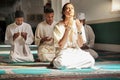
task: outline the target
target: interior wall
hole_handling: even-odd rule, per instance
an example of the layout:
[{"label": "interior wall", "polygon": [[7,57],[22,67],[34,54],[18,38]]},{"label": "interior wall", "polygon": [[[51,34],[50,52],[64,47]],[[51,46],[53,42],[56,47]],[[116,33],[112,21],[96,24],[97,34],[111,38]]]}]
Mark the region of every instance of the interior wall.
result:
[{"label": "interior wall", "polygon": [[120,52],[120,38],[119,34],[120,30],[119,27],[120,29],[120,12],[111,12],[112,2],[112,0],[71,0],[71,1],[73,4],[74,5],[76,14],[80,12],[84,12],[86,15],[86,19],[88,24],[90,24],[93,29],[95,33],[95,47],[94,47],[95,49],[104,50],[111,51]]},{"label": "interior wall", "polygon": [[36,27],[39,22],[41,22],[41,19],[40,19],[43,15],[44,8],[44,4],[43,0],[22,0],[22,10],[24,11],[25,15],[25,19],[28,23],[32,25],[32,27]]},{"label": "interior wall", "polygon": [[52,4],[52,8],[54,9],[54,20],[56,21],[60,21],[62,18],[61,19],[62,15],[61,14],[63,5],[66,3],[70,2],[70,0],[51,0]]},{"label": "interior wall", "polygon": [[88,21],[103,20],[104,19],[115,18],[120,17],[120,13],[117,13],[111,12],[112,0],[71,0],[71,1],[75,7],[75,10],[76,14],[80,12],[84,12],[86,15],[87,22]]},{"label": "interior wall", "polygon": [[29,14],[43,14],[44,6],[43,8],[44,4],[43,0],[22,0],[22,8],[24,11],[24,13]]}]

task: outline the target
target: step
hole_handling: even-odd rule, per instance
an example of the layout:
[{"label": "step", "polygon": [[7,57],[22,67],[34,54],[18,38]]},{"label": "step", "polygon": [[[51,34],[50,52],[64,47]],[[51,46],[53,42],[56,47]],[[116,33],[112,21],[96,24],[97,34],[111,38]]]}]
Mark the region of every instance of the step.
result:
[{"label": "step", "polygon": [[[0,54],[4,54],[2,53],[6,54],[10,53],[10,50],[11,46],[9,45],[0,45]],[[31,52],[32,54],[36,54],[37,52],[37,45],[30,45]]]}]

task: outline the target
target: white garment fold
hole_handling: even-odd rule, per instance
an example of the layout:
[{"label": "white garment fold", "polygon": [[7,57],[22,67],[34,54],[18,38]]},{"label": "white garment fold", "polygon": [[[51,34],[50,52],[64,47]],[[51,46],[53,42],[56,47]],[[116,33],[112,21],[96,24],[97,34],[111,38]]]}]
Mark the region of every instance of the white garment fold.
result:
[{"label": "white garment fold", "polygon": [[[32,44],[34,38],[32,30],[30,25],[26,23],[23,22],[21,25],[16,25],[16,23],[13,23],[7,26],[5,37],[5,42],[6,44],[10,44],[11,46],[10,57],[11,61],[16,62],[27,62],[25,61],[29,62],[34,61],[34,59],[32,53],[30,51],[29,45]],[[27,38],[25,41],[24,39],[21,35],[21,32],[23,32],[27,33]],[[19,32],[20,35],[13,41],[13,36],[16,32],[17,34]]]},{"label": "white garment fold", "polygon": [[[95,63],[95,61],[93,57],[88,53],[90,52],[86,52],[79,48],[79,47],[77,43],[77,37],[78,39],[77,35],[78,37],[76,23],[74,20],[72,27],[72,37],[70,36],[68,36],[72,38],[71,40],[69,39],[67,39],[66,43],[63,49],[60,49],[58,43],[64,35],[65,31],[65,28],[63,23],[60,23],[55,26],[54,31],[54,44],[58,53],[54,61],[53,62],[55,68],[59,68],[63,67],[70,68],[84,68],[93,67]],[[72,39],[72,43],[71,41]]]},{"label": "white garment fold", "polygon": [[23,36],[22,38],[20,34],[19,36],[14,42],[13,51],[10,52],[11,56],[10,54],[10,59],[14,62],[25,62],[34,61],[33,56],[30,51],[29,46],[25,44],[25,39],[24,41]]},{"label": "white garment fold", "polygon": [[[41,61],[52,61],[55,56],[54,44],[52,43],[54,43],[53,36],[53,30],[56,23],[54,20],[53,22],[50,26],[46,21],[42,21],[44,22],[39,23],[36,29],[35,34],[35,43],[38,47],[38,57],[40,60]],[[40,43],[41,39],[45,37],[52,38],[50,41],[45,41],[42,43]]]}]

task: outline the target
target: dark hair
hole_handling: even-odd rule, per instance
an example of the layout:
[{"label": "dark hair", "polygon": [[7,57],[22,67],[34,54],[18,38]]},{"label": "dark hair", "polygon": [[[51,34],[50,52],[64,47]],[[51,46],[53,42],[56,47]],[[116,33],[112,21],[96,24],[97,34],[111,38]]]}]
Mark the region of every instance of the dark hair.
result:
[{"label": "dark hair", "polygon": [[73,4],[71,3],[67,3],[63,6],[62,11],[62,17],[63,21],[65,18],[64,11],[66,10],[66,6],[69,4]]},{"label": "dark hair", "polygon": [[24,15],[23,11],[19,10],[18,9],[15,13],[15,18],[25,17],[24,16]]},{"label": "dark hair", "polygon": [[44,11],[44,13],[54,13],[54,10],[51,8],[46,8]]}]

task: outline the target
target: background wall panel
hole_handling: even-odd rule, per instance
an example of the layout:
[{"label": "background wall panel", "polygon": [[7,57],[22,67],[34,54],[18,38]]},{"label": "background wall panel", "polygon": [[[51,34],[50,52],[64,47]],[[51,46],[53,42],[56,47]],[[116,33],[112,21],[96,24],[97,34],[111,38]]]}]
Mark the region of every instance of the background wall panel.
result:
[{"label": "background wall panel", "polygon": [[112,44],[119,44],[120,46],[120,21],[115,21],[117,22],[112,22],[102,23],[90,24],[93,29],[95,33],[96,38],[95,39],[95,43],[99,43]]}]

